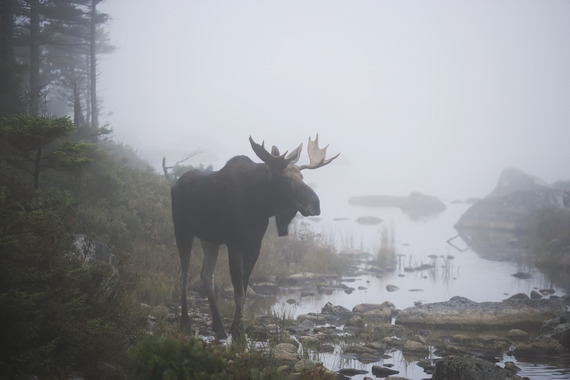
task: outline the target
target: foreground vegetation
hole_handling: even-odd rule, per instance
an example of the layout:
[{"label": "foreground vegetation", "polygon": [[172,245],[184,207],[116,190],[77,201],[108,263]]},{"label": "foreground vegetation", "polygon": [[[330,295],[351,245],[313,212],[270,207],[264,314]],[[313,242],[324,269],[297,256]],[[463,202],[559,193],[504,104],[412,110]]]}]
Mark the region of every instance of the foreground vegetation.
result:
[{"label": "foreground vegetation", "polygon": [[[88,379],[109,378],[109,364],[123,378],[142,378],[140,365],[151,350],[155,356],[189,354],[210,355],[210,350],[172,329],[163,331],[164,337],[145,338],[148,322],[140,304],[172,307],[179,303],[179,267],[171,223],[169,183],[142,161],[127,147],[108,141],[102,136],[95,141],[84,141],[85,131],[75,129],[69,120],[28,116],[2,120],[0,127],[2,153],[0,161],[0,217],[3,222],[0,231],[0,335],[0,378],[8,379],[18,374],[29,373],[42,379],[63,378],[79,373]],[[278,238],[270,230],[263,243],[263,253],[252,275],[252,281],[279,280],[293,273],[304,271],[340,273],[343,266],[338,255],[317,245],[310,234],[304,242],[293,238]],[[75,234],[84,234],[109,246],[118,260],[120,277],[115,294],[103,303],[97,295],[102,282],[113,269],[106,263],[84,265],[70,255]],[[216,274],[217,285],[223,289],[231,284],[227,268],[227,255],[221,255]],[[241,369],[269,371],[261,358],[246,357]],[[191,278],[198,278],[202,255],[198,243],[192,258]],[[213,366],[229,360],[228,354],[213,355]],[[232,357],[233,366],[223,365],[224,371],[238,368],[241,362]],[[173,377],[164,373],[163,378],[197,378],[194,376]],[[182,374],[186,364],[180,363]],[[251,378],[253,372],[241,378]]]}]

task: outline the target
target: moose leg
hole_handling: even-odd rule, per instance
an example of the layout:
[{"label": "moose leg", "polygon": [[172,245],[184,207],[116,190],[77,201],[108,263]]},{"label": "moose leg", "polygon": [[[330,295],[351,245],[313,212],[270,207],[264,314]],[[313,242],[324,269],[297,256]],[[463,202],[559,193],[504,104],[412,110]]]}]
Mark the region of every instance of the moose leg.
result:
[{"label": "moose leg", "polygon": [[176,238],[179,254],[181,266],[181,320],[180,324],[182,328],[190,328],[191,322],[188,315],[187,302],[187,293],[188,273],[191,253],[193,238],[192,234],[187,236],[177,233]]},{"label": "moose leg", "polygon": [[261,246],[259,246],[250,251],[248,255],[243,255],[243,281],[244,295],[246,294],[248,286],[250,276],[257,261],[259,257],[260,253]]},{"label": "moose leg", "polygon": [[204,288],[206,292],[210,308],[213,329],[218,339],[226,339],[227,337],[221,321],[221,318],[217,303],[215,292],[214,270],[216,266],[219,250],[219,245],[217,244],[207,242],[202,240],[201,242],[204,255],[203,268],[202,266],[201,277]]},{"label": "moose leg", "polygon": [[230,273],[234,292],[235,310],[234,316],[230,330],[233,340],[240,340],[242,333],[242,313],[245,300],[246,288],[244,288],[243,265],[243,260],[242,251],[234,249],[228,247],[229,251],[229,259]]}]

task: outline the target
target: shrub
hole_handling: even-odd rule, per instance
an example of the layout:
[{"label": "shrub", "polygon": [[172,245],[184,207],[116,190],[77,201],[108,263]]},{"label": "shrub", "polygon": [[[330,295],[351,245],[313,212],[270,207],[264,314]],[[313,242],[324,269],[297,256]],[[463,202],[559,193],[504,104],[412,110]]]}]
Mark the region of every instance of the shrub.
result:
[{"label": "shrub", "polygon": [[222,355],[197,338],[192,338],[185,340],[168,337],[155,338],[148,336],[140,340],[134,348],[130,350],[129,355],[133,361],[133,373],[136,379],[143,380],[169,380],[212,379],[223,378],[226,366]]}]

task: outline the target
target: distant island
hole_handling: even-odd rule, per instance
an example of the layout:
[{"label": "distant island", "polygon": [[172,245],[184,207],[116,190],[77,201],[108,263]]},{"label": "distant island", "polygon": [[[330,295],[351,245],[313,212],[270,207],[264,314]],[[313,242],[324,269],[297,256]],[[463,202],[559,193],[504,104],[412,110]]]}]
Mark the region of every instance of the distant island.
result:
[{"label": "distant island", "polygon": [[407,196],[368,195],[364,196],[353,196],[348,199],[348,203],[353,206],[376,207],[397,207],[402,209],[407,214],[414,216],[425,216],[443,212],[447,207],[438,197],[422,194],[418,192],[414,192]]}]

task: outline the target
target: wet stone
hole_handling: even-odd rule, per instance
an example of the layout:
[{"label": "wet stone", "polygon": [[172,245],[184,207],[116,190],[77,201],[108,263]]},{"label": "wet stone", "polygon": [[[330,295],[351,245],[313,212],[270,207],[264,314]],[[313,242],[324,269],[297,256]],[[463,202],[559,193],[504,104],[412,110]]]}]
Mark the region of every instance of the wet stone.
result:
[{"label": "wet stone", "polygon": [[380,366],[373,366],[372,369],[372,374],[376,376],[377,377],[387,377],[391,375],[394,375],[399,373],[399,371],[393,370],[392,369]]},{"label": "wet stone", "polygon": [[353,376],[367,374],[368,372],[369,371],[350,368],[342,368],[344,369],[339,369],[337,372],[342,375],[351,377]]}]

